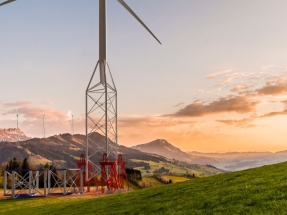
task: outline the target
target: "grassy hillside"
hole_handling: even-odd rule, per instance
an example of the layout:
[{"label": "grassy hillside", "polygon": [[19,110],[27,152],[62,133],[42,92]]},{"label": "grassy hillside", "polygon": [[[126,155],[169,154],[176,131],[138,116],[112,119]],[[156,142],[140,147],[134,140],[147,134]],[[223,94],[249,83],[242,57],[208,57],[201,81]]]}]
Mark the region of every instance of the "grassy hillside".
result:
[{"label": "grassy hillside", "polygon": [[87,199],[81,198],[53,198],[30,200],[0,200],[0,214],[25,214],[28,210],[30,214],[229,214],[287,214],[286,206],[287,202],[287,162],[238,172],[221,174],[209,177],[199,178],[165,186],[161,186],[98,198],[91,198]]},{"label": "grassy hillside", "polygon": [[178,174],[181,175],[189,173],[187,174],[195,174],[197,177],[206,176],[218,174],[224,172],[224,171],[208,166],[201,165],[195,164],[191,164],[184,162],[176,160],[168,159],[160,161],[151,161],[135,159],[130,159],[130,161],[134,163],[134,164],[139,163],[139,165],[134,165],[134,169],[135,168],[141,171],[143,175],[149,175],[143,166],[142,168],[140,164],[144,163],[148,164],[150,169],[147,171],[152,172],[159,169],[163,167],[166,169],[168,169],[170,173]]}]

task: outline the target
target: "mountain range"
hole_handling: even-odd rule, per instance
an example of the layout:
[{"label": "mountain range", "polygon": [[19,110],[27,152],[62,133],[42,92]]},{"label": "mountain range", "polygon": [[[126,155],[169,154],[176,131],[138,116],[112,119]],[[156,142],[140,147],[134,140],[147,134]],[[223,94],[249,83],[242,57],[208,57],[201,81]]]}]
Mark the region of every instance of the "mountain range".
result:
[{"label": "mountain range", "polygon": [[191,163],[204,165],[209,164],[223,170],[230,171],[234,171],[246,169],[255,167],[287,161],[287,151],[282,151],[273,153],[268,151],[264,152],[237,152],[215,153],[206,153],[193,151],[189,152],[185,152],[174,146],[163,139],[158,139],[147,143],[134,146],[132,148],[148,153],[153,153],[159,155],[164,156],[171,159],[176,159],[182,161]]},{"label": "mountain range", "polygon": [[[86,145],[85,143],[86,139],[85,135],[77,134],[73,135],[69,134],[59,134],[61,135],[56,135],[46,138],[32,138],[24,141],[16,142],[0,142],[0,163],[4,164],[14,158],[21,161],[25,158],[28,158],[31,165],[43,165],[47,163],[52,163],[58,168],[73,168],[77,167],[76,162],[79,158],[81,154],[85,154],[86,149]],[[127,160],[126,167],[130,168],[134,168],[136,167],[141,169],[145,172],[152,172],[158,170],[165,172],[167,171],[171,171],[179,173],[194,173],[198,175],[212,175],[224,172],[225,171],[209,166],[188,163],[176,160],[169,159],[163,156],[142,152],[138,150],[120,145],[118,147],[118,153],[123,154],[123,158]],[[105,141],[105,137],[95,132],[90,134],[90,138],[97,142],[99,146],[104,148]],[[102,153],[96,153],[94,158],[96,162],[102,158]]]},{"label": "mountain range", "polygon": [[[264,165],[282,162],[287,160],[287,151],[283,151],[274,153],[270,152],[238,152],[216,153],[206,153],[193,151],[185,152],[163,139],[158,139],[150,142],[130,147],[119,145],[118,151],[123,154],[125,158],[130,161],[126,163],[130,167],[136,167],[139,163],[144,165],[151,161],[168,163],[172,160],[183,162],[190,165],[210,165],[226,171],[233,171],[251,168]],[[0,164],[8,161],[14,158],[20,159],[29,158],[35,164],[42,164],[47,162],[51,162],[60,167],[76,167],[75,159],[76,161],[81,154],[85,154],[85,135],[77,134],[73,135],[69,134],[64,134],[56,135],[46,138],[28,138],[21,130],[13,129],[0,129]],[[95,140],[101,145],[105,145],[105,138],[101,135],[93,132],[91,138]],[[103,155],[97,154],[97,159],[101,159]],[[192,168],[196,166],[189,166]]]}]

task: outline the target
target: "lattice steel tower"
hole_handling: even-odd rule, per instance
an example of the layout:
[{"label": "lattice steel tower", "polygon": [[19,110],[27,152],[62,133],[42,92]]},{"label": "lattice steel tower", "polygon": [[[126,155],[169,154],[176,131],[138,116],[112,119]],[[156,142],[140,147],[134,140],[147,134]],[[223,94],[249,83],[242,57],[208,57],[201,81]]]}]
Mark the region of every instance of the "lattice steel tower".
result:
[{"label": "lattice steel tower", "polygon": [[[86,90],[86,165],[86,181],[88,181],[101,172],[98,159],[100,155],[106,153],[109,159],[117,159],[118,142],[117,137],[117,91],[107,62],[106,51],[106,0],[99,0],[99,59],[94,70]],[[161,44],[154,34],[150,30],[123,0],[118,0],[118,2],[130,12],[146,29],[157,41]],[[91,136],[93,132],[97,132],[101,134],[105,137],[105,143],[104,144],[94,141]],[[6,0],[0,4],[0,6],[16,1],[17,0]],[[45,113],[43,116],[43,135],[45,138]],[[88,169],[89,166],[93,167]],[[99,74],[97,75],[97,70]]]},{"label": "lattice steel tower", "polygon": [[[86,173],[86,181],[90,180],[100,173],[101,169],[99,163],[99,155],[106,153],[110,160],[116,160],[118,152],[118,140],[117,136],[118,132],[117,125],[117,90],[107,61],[106,20],[106,0],[99,0],[99,59],[94,70],[86,90],[86,164],[86,168],[90,168]],[[118,2],[124,6],[150,33],[160,44],[160,42],[155,36],[123,0],[118,0]],[[97,132],[101,134],[105,137],[105,143],[103,144],[92,139],[92,132]]]}]

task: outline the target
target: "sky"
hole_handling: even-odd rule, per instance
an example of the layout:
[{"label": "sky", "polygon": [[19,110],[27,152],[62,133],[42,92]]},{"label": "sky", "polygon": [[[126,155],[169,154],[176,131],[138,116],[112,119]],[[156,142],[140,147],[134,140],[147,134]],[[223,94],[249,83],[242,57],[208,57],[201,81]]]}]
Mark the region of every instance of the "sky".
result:
[{"label": "sky", "polygon": [[[107,58],[118,92],[118,132],[119,144],[129,146],[150,142],[155,139],[164,139],[185,151],[217,152],[236,151],[273,151],[287,150],[286,132],[287,128],[287,29],[285,23],[287,19],[287,2],[283,0],[254,0],[250,1],[208,0],[204,1],[188,0],[126,0],[126,2],[151,30],[163,44],[161,45],[115,0],[107,0]],[[9,128],[16,127],[16,108],[19,113],[19,128],[30,137],[42,137],[42,115],[46,112],[46,136],[64,133],[71,133],[71,112],[74,117],[74,132],[84,134],[85,130],[85,91],[98,59],[98,1],[94,0],[77,1],[73,0],[44,0],[40,1],[26,0],[18,0],[0,8],[0,128]]]}]

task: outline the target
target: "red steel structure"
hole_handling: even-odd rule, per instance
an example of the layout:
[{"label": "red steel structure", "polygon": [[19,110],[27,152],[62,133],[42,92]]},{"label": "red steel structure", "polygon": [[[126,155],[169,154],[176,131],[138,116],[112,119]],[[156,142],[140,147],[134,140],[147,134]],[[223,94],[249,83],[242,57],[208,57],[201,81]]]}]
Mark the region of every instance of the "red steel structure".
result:
[{"label": "red steel structure", "polygon": [[[98,181],[96,176],[92,177],[94,178],[91,178],[88,182],[85,177],[83,183],[83,188],[85,184],[86,187],[87,185],[87,189],[88,193],[90,190],[90,186],[94,184],[98,188],[99,181]],[[88,169],[86,167],[87,162],[86,164],[86,159],[84,154],[81,154],[80,159],[79,161],[76,161],[77,165],[79,169],[84,169],[84,170]],[[93,167],[88,161],[88,168],[89,170],[93,168]],[[80,185],[80,181],[78,178],[77,182],[78,186]],[[90,177],[90,171],[88,173],[89,175],[89,179]]]},{"label": "red steel structure", "polygon": [[[124,181],[126,180],[127,185],[129,190],[130,186],[129,185],[128,178],[125,169],[126,160],[123,160],[121,154],[118,155],[118,159],[116,160],[108,160],[107,154],[105,152],[103,155],[103,159],[99,161],[99,162],[101,169],[101,175],[99,180],[96,175],[92,178],[91,179],[89,175],[90,180],[84,180],[84,185],[87,186],[87,190],[89,193],[90,189],[90,186],[94,184],[98,189],[98,185],[100,184],[102,193],[104,193],[106,187],[109,191],[115,191],[120,189],[124,189]],[[86,164],[86,159],[84,154],[80,155],[80,160],[76,162],[79,169],[87,169]],[[92,163],[91,165],[88,161],[88,169],[93,168]],[[79,179],[77,183],[80,187],[80,180]],[[87,173],[90,175],[90,171]]]}]

